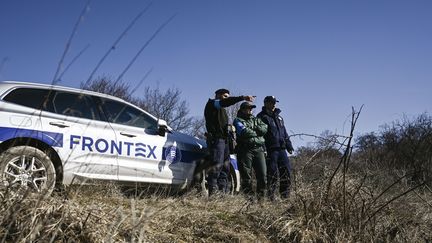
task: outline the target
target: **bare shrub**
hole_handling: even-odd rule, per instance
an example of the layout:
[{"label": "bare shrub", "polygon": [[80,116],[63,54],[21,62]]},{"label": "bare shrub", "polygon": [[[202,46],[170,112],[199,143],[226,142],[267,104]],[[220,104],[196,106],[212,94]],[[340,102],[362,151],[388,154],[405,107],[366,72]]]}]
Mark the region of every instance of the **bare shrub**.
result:
[{"label": "bare shrub", "polygon": [[311,144],[308,146],[302,146],[296,149],[296,155],[292,158],[293,164],[294,169],[304,176],[304,178],[312,181],[321,178],[325,175],[325,171],[329,169],[336,169],[339,161],[342,156],[342,152],[345,147],[341,145],[340,139],[345,137],[333,133],[327,130],[323,132],[320,136],[316,136],[316,142]]},{"label": "bare shrub", "polygon": [[130,96],[131,91],[129,85],[123,82],[117,82],[119,83],[112,82],[113,78],[108,76],[101,76],[93,80],[86,85],[83,83],[81,83],[80,88],[89,90],[101,93],[107,94],[118,97],[125,100],[129,102],[133,102],[135,100]]},{"label": "bare shrub", "polygon": [[413,174],[409,179],[414,182],[428,181],[430,184],[432,177],[432,117],[425,113],[411,120],[405,117],[403,120],[395,121],[389,125],[384,125],[379,133],[371,133],[365,134],[359,137],[357,143],[357,149],[356,156],[358,160],[367,163],[367,166],[378,168],[392,172],[396,170],[396,174],[404,173],[405,174]]},{"label": "bare shrub", "polygon": [[[430,192],[426,192],[425,182],[421,181],[417,183],[408,184],[403,182],[410,174],[404,174],[397,178],[381,177],[383,173],[381,170],[370,170],[354,166],[351,158],[353,146],[351,142],[355,125],[359,114],[353,110],[351,131],[341,148],[345,148],[337,163],[330,163],[336,158],[330,153],[327,161],[321,150],[304,148],[297,155],[296,160],[302,166],[301,170],[297,170],[295,177],[295,196],[291,198],[292,207],[289,211],[294,212],[292,218],[287,218],[291,227],[283,234],[296,241],[319,242],[365,242],[369,241],[392,242],[428,241],[431,237],[427,229],[432,223],[430,219],[424,221],[425,217],[420,214],[426,210],[426,216],[431,214],[430,200],[431,196]],[[312,174],[308,172],[312,161],[316,160],[320,157],[320,162],[330,162],[320,168],[319,173]],[[307,177],[319,175],[312,180]],[[417,226],[424,223],[421,228]]]}]

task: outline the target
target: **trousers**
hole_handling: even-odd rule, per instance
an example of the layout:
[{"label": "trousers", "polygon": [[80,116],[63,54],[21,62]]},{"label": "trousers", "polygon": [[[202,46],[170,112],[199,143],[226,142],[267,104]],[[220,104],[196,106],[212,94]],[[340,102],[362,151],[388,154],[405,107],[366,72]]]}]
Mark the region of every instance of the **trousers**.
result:
[{"label": "trousers", "polygon": [[280,194],[282,198],[286,198],[289,196],[291,184],[291,165],[287,153],[285,149],[275,150],[268,153],[267,160],[267,171],[268,183],[268,195],[270,198],[274,198],[278,180],[280,181],[279,190]]},{"label": "trousers", "polygon": [[260,148],[246,149],[239,150],[237,154],[238,158],[241,180],[241,187],[243,192],[247,195],[253,195],[252,180],[253,172],[255,173],[256,181],[257,179],[256,192],[259,199],[265,196],[266,184],[267,184],[266,171],[267,171],[264,150],[263,148],[259,147]]},{"label": "trousers", "polygon": [[228,186],[229,164],[229,148],[226,139],[215,139],[212,141],[208,142],[208,147],[210,154],[211,166],[208,172],[208,183],[209,195],[211,195],[218,191],[226,192]]}]

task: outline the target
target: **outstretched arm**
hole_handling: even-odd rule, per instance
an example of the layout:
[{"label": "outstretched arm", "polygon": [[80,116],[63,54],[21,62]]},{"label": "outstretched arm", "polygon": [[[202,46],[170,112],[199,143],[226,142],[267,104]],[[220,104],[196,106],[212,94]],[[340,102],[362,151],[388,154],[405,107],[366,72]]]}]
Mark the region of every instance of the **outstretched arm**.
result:
[{"label": "outstretched arm", "polygon": [[222,107],[228,107],[243,100],[252,102],[254,100],[254,96],[233,96],[223,99],[219,99],[215,100],[215,104],[214,102],[216,108],[219,109]]}]

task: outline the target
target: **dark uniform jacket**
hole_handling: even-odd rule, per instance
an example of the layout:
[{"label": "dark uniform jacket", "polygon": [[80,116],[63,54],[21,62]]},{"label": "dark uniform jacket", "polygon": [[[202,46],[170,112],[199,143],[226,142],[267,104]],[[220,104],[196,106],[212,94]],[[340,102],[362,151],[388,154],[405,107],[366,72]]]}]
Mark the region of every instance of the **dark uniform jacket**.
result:
[{"label": "dark uniform jacket", "polygon": [[280,109],[276,108],[274,112],[270,113],[266,111],[265,107],[263,107],[261,112],[256,116],[259,118],[266,124],[268,125],[268,130],[264,137],[266,145],[267,151],[286,149],[289,151],[293,151],[294,150],[291,142],[285,127],[283,118],[279,115],[282,111]]},{"label": "dark uniform jacket", "polygon": [[237,137],[238,150],[244,150],[258,148],[264,148],[265,144],[264,135],[267,131],[267,126],[261,119],[257,118],[252,115],[246,115],[239,112],[233,123],[236,129]]},{"label": "dark uniform jacket", "polygon": [[214,138],[226,139],[228,135],[228,116],[226,111],[223,107],[228,107],[240,101],[244,100],[243,96],[236,97],[232,96],[234,97],[230,97],[223,99],[209,99],[205,107],[204,114],[206,123],[206,127],[208,136],[208,139],[216,139]]}]

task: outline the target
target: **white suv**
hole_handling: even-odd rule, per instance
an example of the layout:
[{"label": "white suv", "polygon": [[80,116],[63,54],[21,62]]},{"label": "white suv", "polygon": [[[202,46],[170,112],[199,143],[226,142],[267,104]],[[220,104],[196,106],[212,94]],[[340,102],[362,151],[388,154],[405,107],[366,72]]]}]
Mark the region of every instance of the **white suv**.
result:
[{"label": "white suv", "polygon": [[51,193],[56,183],[60,184],[83,183],[100,180],[126,182],[137,182],[171,184],[185,186],[192,181],[195,169],[207,152],[205,141],[171,130],[166,123],[141,109],[116,97],[79,89],[24,82],[0,82],[0,186],[7,186],[16,189],[30,189],[36,192]]}]

